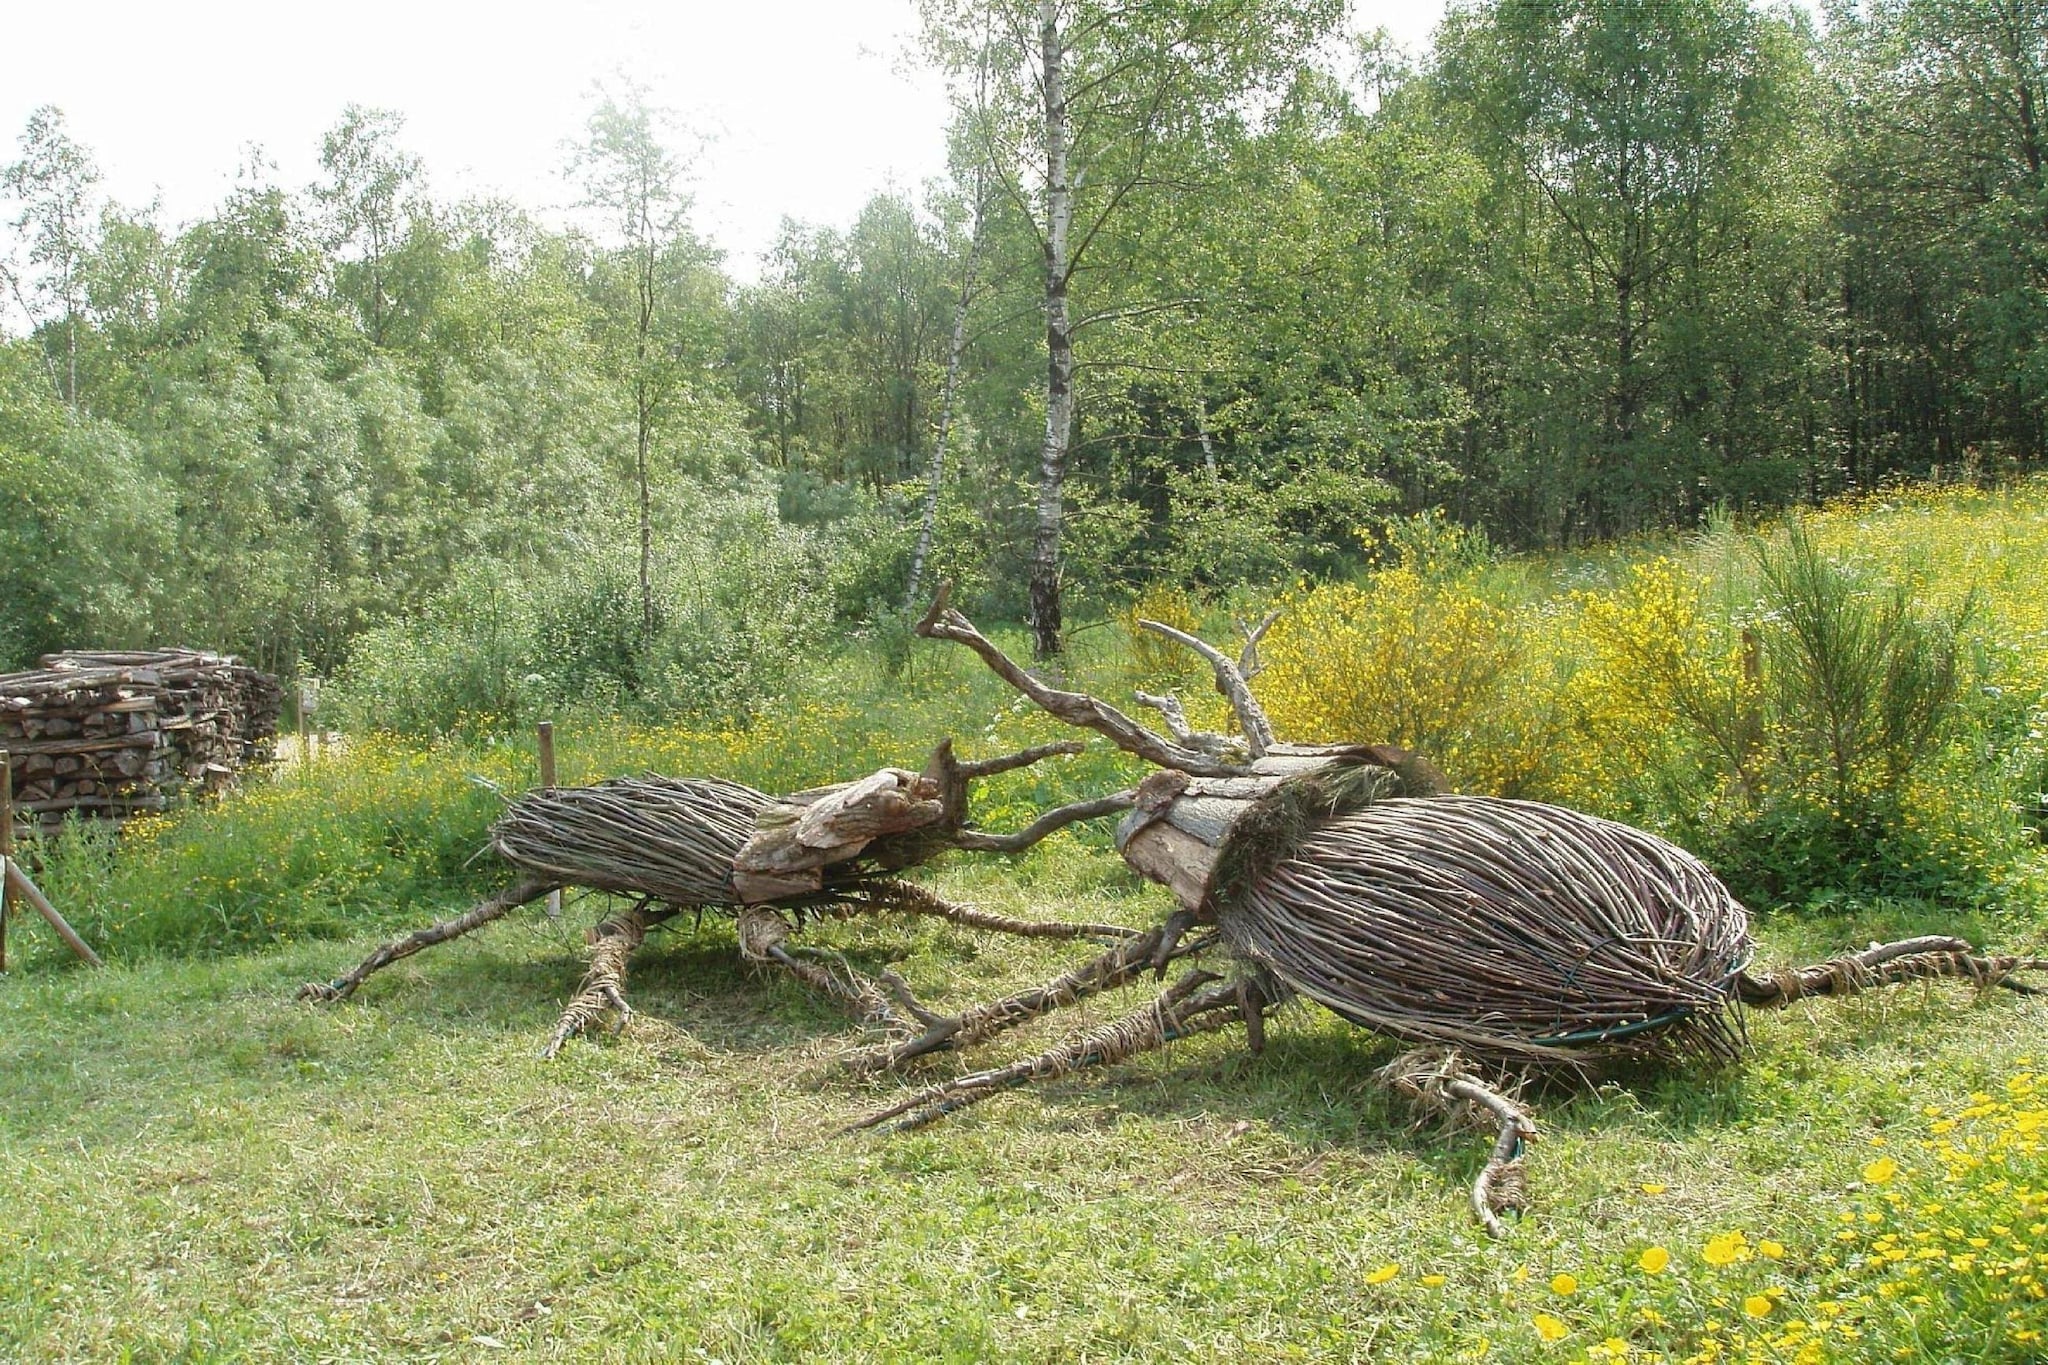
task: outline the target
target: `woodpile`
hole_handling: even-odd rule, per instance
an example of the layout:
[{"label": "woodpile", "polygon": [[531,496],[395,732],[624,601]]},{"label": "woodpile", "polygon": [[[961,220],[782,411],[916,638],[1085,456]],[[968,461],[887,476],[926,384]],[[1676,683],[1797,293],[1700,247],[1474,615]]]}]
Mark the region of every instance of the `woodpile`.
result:
[{"label": "woodpile", "polygon": [[71,652],[42,656],[37,669],[0,676],[0,748],[9,752],[14,766],[16,810],[30,824],[52,830],[73,810],[87,817],[119,820],[138,811],[162,810],[180,793],[217,793],[242,770],[271,762],[284,694],[276,679],[232,657],[185,649],[124,652]]}]

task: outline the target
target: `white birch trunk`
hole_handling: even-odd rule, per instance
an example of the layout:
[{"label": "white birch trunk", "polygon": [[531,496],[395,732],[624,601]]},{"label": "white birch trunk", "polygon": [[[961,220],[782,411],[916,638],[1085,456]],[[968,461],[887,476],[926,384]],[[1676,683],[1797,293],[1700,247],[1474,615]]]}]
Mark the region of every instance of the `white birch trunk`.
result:
[{"label": "white birch trunk", "polygon": [[1030,611],[1036,658],[1047,659],[1061,652],[1059,557],[1063,518],[1063,485],[1069,459],[1073,411],[1071,329],[1068,304],[1070,274],[1069,245],[1073,193],[1068,162],[1068,123],[1063,70],[1064,48],[1053,0],[1040,0],[1039,10],[1046,165],[1045,303],[1048,359],[1045,430],[1041,451],[1036,525],[1030,574]]},{"label": "white birch trunk", "polygon": [[643,647],[650,644],[655,633],[656,619],[651,580],[652,552],[651,501],[649,461],[651,437],[652,400],[648,370],[649,340],[654,310],[655,261],[652,228],[643,196],[640,213],[643,238],[637,263],[638,310],[635,353],[636,477],[638,498],[639,582],[641,613],[641,638]]}]

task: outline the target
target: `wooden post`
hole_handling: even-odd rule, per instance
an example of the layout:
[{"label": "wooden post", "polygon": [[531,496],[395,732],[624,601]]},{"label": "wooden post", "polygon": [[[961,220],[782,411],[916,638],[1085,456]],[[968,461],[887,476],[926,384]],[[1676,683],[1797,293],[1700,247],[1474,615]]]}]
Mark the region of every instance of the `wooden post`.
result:
[{"label": "wooden post", "polygon": [[0,750],[0,974],[6,971],[6,933],[12,893],[5,871],[13,856],[13,791],[10,755],[4,750]]},{"label": "wooden post", "polygon": [[74,930],[22,870],[17,862],[10,859],[6,862],[4,881],[41,913],[63,940],[76,954],[95,968],[103,967],[104,963]]},{"label": "wooden post", "polygon": [[319,707],[319,679],[303,676],[298,682],[298,711],[301,740],[301,759],[309,768],[317,753],[319,742],[317,727],[317,715]]},{"label": "wooden post", "polygon": [[[538,723],[537,731],[540,777],[541,786],[545,789],[553,789],[557,784],[553,723],[549,719]],[[550,919],[559,919],[562,914],[562,891],[558,888],[548,894],[546,902],[546,913]]]},{"label": "wooden post", "polygon": [[40,912],[77,955],[96,968],[104,965],[96,953],[83,941],[43,895],[13,858],[13,788],[10,755],[0,749],[0,972],[5,970],[5,938],[9,905],[14,895],[18,894]]}]

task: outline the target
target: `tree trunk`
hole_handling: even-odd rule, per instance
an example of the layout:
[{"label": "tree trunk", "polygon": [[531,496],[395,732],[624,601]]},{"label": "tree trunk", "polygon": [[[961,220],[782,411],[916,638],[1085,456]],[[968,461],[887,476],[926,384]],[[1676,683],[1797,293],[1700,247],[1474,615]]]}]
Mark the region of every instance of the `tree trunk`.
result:
[{"label": "tree trunk", "polygon": [[1068,237],[1072,211],[1072,189],[1067,161],[1068,114],[1063,81],[1063,45],[1053,0],[1042,0],[1039,7],[1046,164],[1047,233],[1045,239],[1045,303],[1048,357],[1045,428],[1040,461],[1036,527],[1029,581],[1030,610],[1035,656],[1044,661],[1061,651],[1061,614],[1059,556],[1063,517],[1063,485],[1069,459],[1073,409],[1071,328],[1068,305],[1069,274]]},{"label": "tree trunk", "polygon": [[1220,482],[1219,470],[1208,425],[1206,409],[1206,399],[1198,395],[1195,406],[1196,428],[1203,457],[1206,476],[1211,484]]},{"label": "tree trunk", "polygon": [[984,206],[985,168],[977,168],[974,213],[951,332],[939,423],[930,464],[919,534],[913,553],[905,599],[905,612],[916,609],[922,577],[934,537],[937,510],[943,482],[948,443],[966,337],[966,326],[981,238]]},{"label": "tree trunk", "polygon": [[639,510],[639,546],[638,581],[641,603],[641,634],[643,647],[651,642],[655,632],[655,616],[651,580],[652,543],[649,456],[651,437],[651,405],[647,368],[654,298],[654,252],[651,224],[642,224],[647,234],[639,263],[635,393],[636,421],[636,476]]}]

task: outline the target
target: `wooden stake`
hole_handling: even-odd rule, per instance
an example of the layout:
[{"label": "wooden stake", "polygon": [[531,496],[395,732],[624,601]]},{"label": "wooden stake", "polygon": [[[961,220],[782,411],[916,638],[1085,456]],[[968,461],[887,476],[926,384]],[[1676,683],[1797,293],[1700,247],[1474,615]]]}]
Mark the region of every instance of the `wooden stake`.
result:
[{"label": "wooden stake", "polygon": [[[554,729],[552,721],[544,720],[537,725],[540,778],[542,787],[551,790],[557,785],[554,743]],[[562,914],[562,893],[559,888],[549,892],[546,903],[546,914],[551,919],[559,919]]]},{"label": "wooden stake", "polygon": [[88,944],[84,942],[14,860],[8,859],[5,865],[5,883],[42,914],[68,946],[80,957],[95,968],[103,967],[104,963]]},{"label": "wooden stake", "polygon": [[6,971],[6,932],[11,899],[11,890],[4,869],[11,863],[13,851],[13,789],[10,755],[4,750],[0,750],[0,974]]}]

